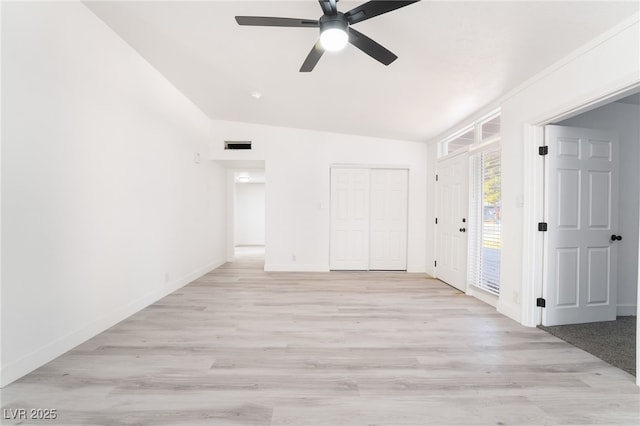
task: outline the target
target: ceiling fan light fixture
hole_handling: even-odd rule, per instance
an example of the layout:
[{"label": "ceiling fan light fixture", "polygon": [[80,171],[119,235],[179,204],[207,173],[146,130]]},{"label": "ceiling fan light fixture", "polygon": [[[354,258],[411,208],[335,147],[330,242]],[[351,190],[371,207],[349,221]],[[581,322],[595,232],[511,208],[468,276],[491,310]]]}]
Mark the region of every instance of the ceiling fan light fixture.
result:
[{"label": "ceiling fan light fixture", "polygon": [[342,50],[348,43],[348,36],[347,32],[340,28],[329,28],[322,31],[320,35],[320,41],[322,46],[326,51],[335,52]]},{"label": "ceiling fan light fixture", "polygon": [[349,43],[349,36],[348,32],[349,24],[344,14],[338,12],[334,15],[325,15],[321,17],[319,21],[320,27],[320,44],[325,51],[335,52],[342,50]]},{"label": "ceiling fan light fixture", "polygon": [[337,4],[338,0],[317,0],[324,14],[317,20],[279,17],[247,16],[235,16],[236,21],[239,25],[277,27],[319,28],[319,38],[314,45],[305,59],[299,71],[306,73],[313,70],[325,51],[338,51],[342,49],[349,43],[384,65],[388,65],[397,59],[396,55],[373,40],[352,28],[352,25],[401,8],[420,1],[421,0],[391,1],[370,0],[344,13],[338,11]]}]

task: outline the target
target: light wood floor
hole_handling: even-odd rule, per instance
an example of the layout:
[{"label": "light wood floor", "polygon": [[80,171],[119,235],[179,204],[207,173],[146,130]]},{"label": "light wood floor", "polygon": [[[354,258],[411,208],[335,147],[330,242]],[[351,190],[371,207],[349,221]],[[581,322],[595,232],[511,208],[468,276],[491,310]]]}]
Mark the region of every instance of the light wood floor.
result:
[{"label": "light wood floor", "polygon": [[640,392],[630,375],[538,329],[521,326],[482,303],[422,274],[388,273],[264,273],[259,258],[248,258],[226,265],[169,296],[2,390],[3,408],[56,408],[59,419],[37,424],[122,425],[498,425],[640,424]]}]

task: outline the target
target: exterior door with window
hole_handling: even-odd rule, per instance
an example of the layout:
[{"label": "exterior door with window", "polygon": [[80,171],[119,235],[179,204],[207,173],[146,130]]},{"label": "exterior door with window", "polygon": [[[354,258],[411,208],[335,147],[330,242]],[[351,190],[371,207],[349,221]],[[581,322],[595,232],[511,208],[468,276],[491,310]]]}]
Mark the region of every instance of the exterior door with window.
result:
[{"label": "exterior door with window", "polygon": [[546,269],[543,293],[547,304],[543,311],[543,325],[554,325],[616,320],[617,257],[618,245],[617,225],[618,213],[618,150],[617,135],[596,130],[556,126],[547,126],[544,131],[548,149],[546,173],[546,190],[548,231],[546,235]]},{"label": "exterior door with window", "polygon": [[468,203],[468,155],[464,153],[438,162],[437,201],[437,239],[436,274],[437,278],[466,293],[467,265],[467,225]]}]

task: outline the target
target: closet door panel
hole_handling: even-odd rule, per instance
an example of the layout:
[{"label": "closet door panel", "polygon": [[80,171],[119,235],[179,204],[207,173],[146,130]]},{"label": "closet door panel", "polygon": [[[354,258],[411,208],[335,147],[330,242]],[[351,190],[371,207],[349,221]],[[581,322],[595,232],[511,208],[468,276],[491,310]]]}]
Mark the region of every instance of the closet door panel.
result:
[{"label": "closet door panel", "polygon": [[333,168],[331,172],[331,230],[330,253],[330,270],[369,270],[370,203],[370,169],[360,169]]},{"label": "closet door panel", "polygon": [[371,218],[370,231],[371,239],[369,269],[374,270],[406,270],[407,259],[408,181],[408,170],[392,169],[372,169],[371,174]]}]

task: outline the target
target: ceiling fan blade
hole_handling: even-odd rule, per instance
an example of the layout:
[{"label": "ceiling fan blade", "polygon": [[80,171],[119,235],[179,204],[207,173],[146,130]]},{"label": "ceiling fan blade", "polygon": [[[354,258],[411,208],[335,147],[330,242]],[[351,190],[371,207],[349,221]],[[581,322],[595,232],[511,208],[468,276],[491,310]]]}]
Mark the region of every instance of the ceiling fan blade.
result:
[{"label": "ceiling fan blade", "polygon": [[405,1],[384,1],[372,0],[362,5],[352,9],[344,14],[350,24],[354,24],[374,17],[409,5],[417,2],[421,0]]},{"label": "ceiling fan blade", "polygon": [[388,65],[398,58],[397,56],[390,51],[366,36],[350,27],[349,30],[349,42],[371,57],[386,65]]},{"label": "ceiling fan blade", "polygon": [[337,13],[337,0],[318,0],[322,9],[324,14],[327,15],[336,15]]},{"label": "ceiling fan blade", "polygon": [[308,72],[312,71],[320,59],[324,52],[324,50],[321,45],[321,44],[319,39],[308,55],[301,67],[299,72]]},{"label": "ceiling fan blade", "polygon": [[291,18],[270,17],[248,16],[236,16],[235,19],[239,25],[254,26],[263,26],[286,27],[306,27],[315,28],[319,27],[319,20],[314,20]]}]

